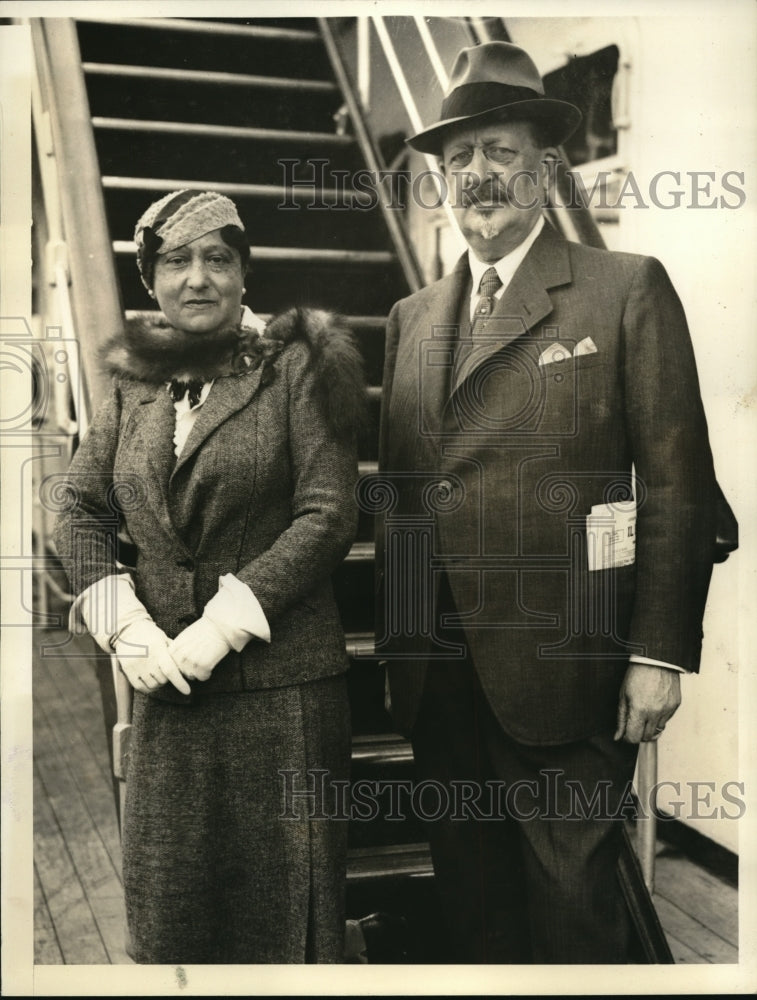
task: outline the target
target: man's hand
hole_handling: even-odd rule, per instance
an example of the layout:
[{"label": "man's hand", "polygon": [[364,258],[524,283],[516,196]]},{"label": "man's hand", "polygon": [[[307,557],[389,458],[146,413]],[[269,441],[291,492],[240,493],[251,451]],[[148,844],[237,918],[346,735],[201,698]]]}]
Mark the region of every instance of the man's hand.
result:
[{"label": "man's hand", "polygon": [[170,681],[181,693],[188,694],[192,691],[169,654],[169,640],[165,633],[151,619],[139,619],[124,628],[115,643],[114,650],[122,670],[134,689],[145,694],[155,690]]},{"label": "man's hand", "polygon": [[630,743],[655,740],[660,736],[667,723],[681,703],[680,676],[677,671],[651,665],[631,663],[627,669],[620,692],[617,729],[614,738],[617,742],[621,738]]},{"label": "man's hand", "polygon": [[231,651],[232,647],[215,624],[206,617],[202,617],[182,631],[172,642],[169,648],[172,657],[183,675],[190,680],[207,681],[219,661]]}]

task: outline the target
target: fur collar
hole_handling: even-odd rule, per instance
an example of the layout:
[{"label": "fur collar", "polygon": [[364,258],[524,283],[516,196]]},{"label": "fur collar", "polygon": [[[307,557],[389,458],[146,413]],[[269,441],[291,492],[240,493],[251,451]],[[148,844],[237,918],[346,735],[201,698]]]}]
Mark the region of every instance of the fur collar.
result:
[{"label": "fur collar", "polygon": [[269,385],[276,377],[275,361],[289,343],[302,339],[310,350],[310,366],[314,373],[315,390],[332,429],[340,436],[350,437],[364,429],[367,420],[365,384],[362,359],[351,334],[341,317],[326,311],[294,308],[272,318],[262,332],[246,326],[222,329],[210,335],[199,337],[187,334],[168,325],[164,318],[141,317],[126,322],[123,333],[106,342],[101,352],[101,361],[108,374],[158,385],[172,379],[209,381],[213,379],[250,373],[262,367],[261,386]]}]

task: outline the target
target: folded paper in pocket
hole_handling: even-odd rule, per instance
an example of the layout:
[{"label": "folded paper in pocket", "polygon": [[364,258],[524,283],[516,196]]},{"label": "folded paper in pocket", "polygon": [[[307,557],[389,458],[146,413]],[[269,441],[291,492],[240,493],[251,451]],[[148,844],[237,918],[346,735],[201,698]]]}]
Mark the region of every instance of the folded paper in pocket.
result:
[{"label": "folded paper in pocket", "polygon": [[597,348],[591,337],[586,337],[577,344],[573,352],[574,357],[595,353],[597,353]]},{"label": "folded paper in pocket", "polygon": [[635,560],[636,504],[635,499],[605,504],[594,505],[586,519],[588,570],[592,571],[615,568],[631,565]]},{"label": "folded paper in pocket", "polygon": [[538,362],[539,366],[543,366],[552,363],[567,360],[571,355],[570,349],[566,345],[554,342],[541,353]]}]

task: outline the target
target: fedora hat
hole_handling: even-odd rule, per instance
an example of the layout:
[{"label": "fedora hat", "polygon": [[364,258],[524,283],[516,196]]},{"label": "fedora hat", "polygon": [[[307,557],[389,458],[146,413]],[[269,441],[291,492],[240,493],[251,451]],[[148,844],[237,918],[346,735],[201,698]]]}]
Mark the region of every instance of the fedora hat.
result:
[{"label": "fedora hat", "polygon": [[457,124],[473,125],[492,117],[499,121],[531,121],[541,125],[549,144],[558,145],[572,135],[582,119],[581,111],[571,103],[545,97],[542,80],[533,61],[523,49],[507,42],[490,42],[462,49],[457,56],[442,105],[440,121],[405,141],[415,150],[440,156],[447,132]]}]

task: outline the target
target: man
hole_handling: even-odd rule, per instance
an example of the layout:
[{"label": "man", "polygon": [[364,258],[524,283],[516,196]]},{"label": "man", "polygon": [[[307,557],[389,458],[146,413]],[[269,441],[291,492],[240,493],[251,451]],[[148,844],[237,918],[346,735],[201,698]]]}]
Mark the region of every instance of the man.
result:
[{"label": "man", "polygon": [[525,51],[496,41],[459,53],[439,122],[407,141],[414,149],[439,156],[454,212],[469,248],[452,274],[394,305],[388,322],[380,452],[381,470],[395,500],[376,530],[380,584],[376,649],[387,658],[391,704],[398,728],[412,737],[418,782],[432,782],[449,808],[435,811],[427,826],[436,877],[457,961],[616,963],[631,959],[632,929],[616,875],[622,823],[639,742],[657,739],[680,702],[680,671],[697,671],[715,535],[715,480],[691,343],[680,303],[662,266],[652,258],[602,251],[566,242],[542,216],[551,165],[581,117],[573,105],[545,98],[539,73]]}]

